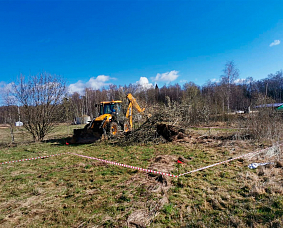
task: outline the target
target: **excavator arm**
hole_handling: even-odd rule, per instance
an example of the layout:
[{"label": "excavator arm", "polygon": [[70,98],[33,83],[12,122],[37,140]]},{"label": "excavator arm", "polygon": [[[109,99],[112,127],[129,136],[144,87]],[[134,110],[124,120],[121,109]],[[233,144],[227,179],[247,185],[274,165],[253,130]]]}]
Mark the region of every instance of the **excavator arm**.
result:
[{"label": "excavator arm", "polygon": [[131,128],[133,127],[132,114],[132,108],[134,107],[139,113],[143,114],[145,109],[146,108],[141,109],[135,98],[133,97],[131,93],[130,92],[127,96],[127,98],[129,102],[129,103],[126,114],[126,118],[130,119],[129,120],[129,121]]}]

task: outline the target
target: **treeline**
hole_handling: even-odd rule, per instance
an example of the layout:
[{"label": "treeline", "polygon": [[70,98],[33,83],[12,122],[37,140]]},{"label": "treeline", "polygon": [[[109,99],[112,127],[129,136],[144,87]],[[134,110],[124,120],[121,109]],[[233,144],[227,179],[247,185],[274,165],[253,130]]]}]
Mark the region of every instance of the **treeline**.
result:
[{"label": "treeline", "polygon": [[[192,82],[186,83],[182,86],[178,84],[170,85],[165,85],[161,87],[157,85],[149,89],[144,89],[141,85],[133,84],[122,86],[111,85],[106,89],[94,90],[89,88],[85,89],[84,96],[76,93],[67,96],[63,99],[53,120],[69,122],[80,116],[87,115],[94,117],[98,115],[98,107],[94,104],[99,104],[100,101],[113,100],[122,100],[126,104],[126,97],[127,93],[132,93],[138,101],[141,106],[146,108],[150,112],[161,111],[159,109],[173,107],[177,113],[185,118],[190,115],[189,123],[196,123],[211,120],[235,111],[246,111],[250,108],[252,109],[257,105],[267,103],[283,102],[283,75],[282,70],[270,75],[266,78],[261,80],[253,80],[253,78],[248,78],[244,80],[237,80],[237,70],[231,61],[225,69],[232,65],[232,69],[230,73],[224,70],[224,74],[218,82],[208,81],[204,86],[199,86]],[[6,123],[19,118],[19,109],[15,106],[10,105],[0,107],[0,123]]]},{"label": "treeline", "polygon": [[192,82],[186,83],[182,86],[178,84],[172,85],[165,85],[161,87],[156,86],[149,89],[144,89],[139,85],[132,84],[123,86],[110,85],[108,89],[94,90],[86,88],[84,96],[75,93],[63,101],[65,119],[70,120],[75,116],[89,115],[93,117],[97,115],[98,111],[95,105],[104,100],[125,100],[126,94],[131,92],[137,99],[142,106],[151,109],[154,107],[168,107],[169,103],[176,105],[183,109],[186,107],[195,115],[203,119],[212,118],[213,116],[222,115],[236,111],[248,111],[249,108],[253,109],[257,105],[267,103],[283,102],[283,75],[281,70],[274,74],[270,74],[267,78],[260,80],[253,80],[251,77],[244,80],[235,80],[229,83],[224,76],[219,82],[209,82],[202,86],[199,86]]}]

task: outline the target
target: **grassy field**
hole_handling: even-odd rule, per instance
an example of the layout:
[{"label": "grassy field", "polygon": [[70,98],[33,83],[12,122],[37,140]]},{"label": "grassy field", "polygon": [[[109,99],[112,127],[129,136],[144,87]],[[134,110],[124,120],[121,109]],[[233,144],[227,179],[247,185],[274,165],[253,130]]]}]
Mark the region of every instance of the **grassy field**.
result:
[{"label": "grassy field", "polygon": [[[283,227],[283,175],[282,161],[278,156],[276,165],[270,165],[253,170],[248,169],[247,165],[251,163],[273,159],[266,156],[249,159],[240,159],[224,165],[220,165],[203,171],[177,178],[156,175],[80,157],[72,154],[64,154],[53,157],[29,161],[0,165],[0,227],[158,227]],[[226,137],[230,132],[213,129],[213,133],[204,129],[190,129],[190,138],[186,141],[182,141],[156,145],[133,145],[122,147],[110,142],[101,142],[85,145],[65,145],[65,138],[71,135],[74,126],[59,125],[44,143],[22,143],[29,140],[24,129],[18,129],[20,137],[16,138],[17,145],[9,145],[9,129],[0,128],[2,143],[0,151],[0,163],[7,161],[64,153],[76,153],[126,164],[176,174],[181,173],[221,161],[268,146],[256,143],[251,140],[234,140],[230,137]],[[177,164],[178,158],[182,158],[186,163]]]}]

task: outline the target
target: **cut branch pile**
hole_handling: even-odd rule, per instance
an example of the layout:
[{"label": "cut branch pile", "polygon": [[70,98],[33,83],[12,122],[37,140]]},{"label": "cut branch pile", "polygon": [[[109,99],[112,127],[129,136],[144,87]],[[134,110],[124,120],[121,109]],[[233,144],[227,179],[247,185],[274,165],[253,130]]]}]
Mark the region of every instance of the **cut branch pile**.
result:
[{"label": "cut branch pile", "polygon": [[152,143],[154,144],[165,143],[168,141],[174,141],[177,139],[183,138],[185,135],[185,131],[181,128],[163,123],[163,122],[165,118],[163,115],[159,114],[158,115],[154,115],[146,120],[139,128],[124,135],[118,139],[118,144],[121,145],[140,144],[148,144]]}]

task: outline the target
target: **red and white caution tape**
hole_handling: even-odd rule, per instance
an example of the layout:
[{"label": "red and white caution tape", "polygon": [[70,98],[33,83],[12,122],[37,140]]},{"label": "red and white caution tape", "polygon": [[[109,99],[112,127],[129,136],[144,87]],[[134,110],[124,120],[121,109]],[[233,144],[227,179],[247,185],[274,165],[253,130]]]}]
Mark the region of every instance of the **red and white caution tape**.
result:
[{"label": "red and white caution tape", "polygon": [[93,157],[91,157],[79,154],[71,153],[71,154],[82,157],[90,159],[92,159],[106,163],[110,164],[124,167],[138,170],[140,171],[152,173],[164,175],[172,177],[178,177],[178,175],[175,175],[167,173],[156,171],[148,169],[146,169],[138,167],[128,165],[115,162],[110,161],[97,158]]},{"label": "red and white caution tape", "polygon": [[[196,172],[213,167],[222,164],[227,163],[244,157],[253,156],[262,153],[262,152],[270,150],[271,146],[270,148],[263,149],[258,151],[252,152],[233,158],[220,162],[213,164],[200,168],[178,175],[171,174],[153,170],[147,169],[142,168],[128,165],[97,158],[69,152],[51,155],[37,157],[33,158],[23,159],[5,162],[0,163],[0,164],[5,165],[3,164],[14,163],[24,161],[29,161],[38,159],[42,159],[61,155],[66,154],[70,154],[86,158],[95,160],[114,165],[120,166],[137,170],[145,172],[159,174],[177,178],[188,174]],[[278,147],[283,145],[283,143],[281,144],[277,144]]]},{"label": "red and white caution tape", "polygon": [[59,153],[61,154],[56,154],[44,156],[37,157],[33,158],[29,158],[25,159],[16,160],[5,162],[0,163],[2,165],[12,163],[14,163],[26,161],[30,161],[34,160],[47,158],[61,155],[66,154],[70,154],[68,153]]},{"label": "red and white caution tape", "polygon": [[[206,169],[222,164],[230,162],[234,160],[236,160],[244,157],[251,156],[251,155],[254,156],[254,155],[262,153],[262,152],[270,150],[270,148],[273,148],[271,147],[257,151],[248,153],[234,158],[229,159],[225,161],[220,162],[210,165],[200,168],[178,175],[178,177],[186,175],[192,173],[200,171]],[[277,145],[278,147],[283,145],[283,143]]]}]

